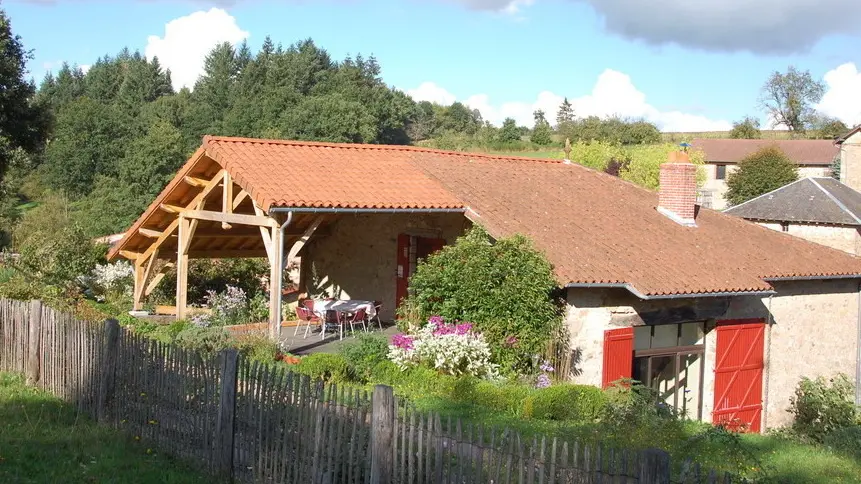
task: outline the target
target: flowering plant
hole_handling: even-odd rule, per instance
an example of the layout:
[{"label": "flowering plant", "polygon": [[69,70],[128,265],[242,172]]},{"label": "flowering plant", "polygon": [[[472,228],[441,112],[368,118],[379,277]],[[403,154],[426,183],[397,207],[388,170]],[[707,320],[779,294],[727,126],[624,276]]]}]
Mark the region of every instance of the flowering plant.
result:
[{"label": "flowering plant", "polygon": [[97,264],[89,274],[79,277],[77,281],[99,299],[102,300],[109,294],[131,295],[133,270],[131,264],[125,261],[120,261],[112,264]]},{"label": "flowering plant", "polygon": [[439,315],[429,318],[428,323],[413,334],[398,334],[394,336],[387,357],[402,369],[420,365],[425,365],[450,375],[472,375],[482,377],[495,377],[499,367],[491,362],[491,352],[489,346],[481,333],[474,332],[470,323],[448,324]]},{"label": "flowering plant", "polygon": [[217,293],[210,289],[204,299],[212,311],[211,323],[216,323],[219,325],[232,325],[244,323],[248,316],[248,299],[244,290],[238,287],[228,285],[226,291],[221,293]]},{"label": "flowering plant", "polygon": [[546,360],[539,366],[541,373],[536,377],[535,388],[546,388],[551,386],[551,380],[549,374],[555,371],[554,367]]}]

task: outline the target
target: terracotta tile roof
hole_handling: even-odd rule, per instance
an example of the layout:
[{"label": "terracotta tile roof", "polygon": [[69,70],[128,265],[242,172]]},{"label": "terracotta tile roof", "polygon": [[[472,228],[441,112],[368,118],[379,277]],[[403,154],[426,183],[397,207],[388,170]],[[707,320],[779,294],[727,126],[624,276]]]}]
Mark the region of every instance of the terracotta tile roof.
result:
[{"label": "terracotta tile roof", "polygon": [[[679,225],[656,211],[657,194],[611,176],[577,165],[555,161],[440,151],[414,147],[334,144],[207,137],[201,150],[215,161],[209,172],[221,165],[263,207],[426,208],[465,208],[468,217],[486,226],[494,236],[525,234],[551,259],[560,283],[604,283],[627,284],[646,296],[662,295],[762,291],[772,288],[764,279],[803,276],[834,276],[861,275],[861,259],[714,211],[700,208],[696,228]],[[145,220],[176,184],[172,182],[134,226],[138,228]],[[187,164],[179,174],[194,170]]]},{"label": "terracotta tile roof", "polygon": [[659,295],[768,290],[770,286],[763,278],[861,274],[861,259],[707,209],[699,209],[696,228],[679,225],[656,211],[657,194],[611,176],[578,165],[552,164],[520,160],[480,160],[464,163],[446,156],[430,154],[421,158],[419,164],[442,184],[463,200],[476,215],[472,217],[498,236],[519,233],[528,235],[553,263],[560,283],[628,283],[645,295]]},{"label": "terracotta tile roof", "polygon": [[839,152],[839,147],[831,140],[771,140],[761,139],[757,140],[737,139],[695,139],[690,143],[693,147],[704,151],[706,163],[737,163],[747,156],[765,147],[776,145],[780,149],[793,161],[800,165],[830,165]]},{"label": "terracotta tile roof", "polygon": [[724,213],[750,220],[781,222],[810,223],[847,226],[861,226],[861,194],[849,187],[832,178],[803,178],[753,199],[725,210]]},{"label": "terracotta tile roof", "polygon": [[321,143],[215,137],[206,136],[203,144],[206,154],[226,169],[240,186],[250,187],[252,195],[265,211],[274,206],[295,207],[364,208],[463,208],[462,202],[409,162],[421,150],[416,148],[372,145],[336,145]]}]

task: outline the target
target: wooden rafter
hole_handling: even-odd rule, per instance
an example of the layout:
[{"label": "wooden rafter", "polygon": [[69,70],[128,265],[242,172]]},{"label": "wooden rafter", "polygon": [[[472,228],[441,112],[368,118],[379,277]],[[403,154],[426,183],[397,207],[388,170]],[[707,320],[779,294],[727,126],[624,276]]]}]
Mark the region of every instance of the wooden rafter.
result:
[{"label": "wooden rafter", "polygon": [[185,207],[163,203],[159,204],[159,208],[163,211],[170,213],[178,213],[185,209],[183,208]]},{"label": "wooden rafter", "polygon": [[118,252],[120,253],[120,255],[125,258],[134,261],[140,259],[146,259],[140,255],[142,254],[137,252],[126,250],[122,250]]},{"label": "wooden rafter", "polygon": [[155,289],[163,279],[171,268],[175,267],[175,262],[169,262],[164,264],[158,273],[154,276],[152,281],[147,285],[144,294],[145,296],[149,296]]},{"label": "wooden rafter", "polygon": [[[223,169],[218,172],[192,201],[186,205],[185,209],[190,209],[197,208],[205,198],[222,180]],[[179,223],[179,216],[165,228],[162,234],[143,254],[144,259],[148,258],[156,250],[161,246],[168,237],[170,237],[177,228]]]},{"label": "wooden rafter", "polygon": [[195,187],[204,187],[208,184],[209,180],[207,180],[191,176],[186,176],[182,179],[188,184]]},{"label": "wooden rafter", "polygon": [[162,235],[161,231],[149,229],[142,227],[138,229],[138,233],[146,237],[153,238],[158,238]]},{"label": "wooden rafter", "polygon": [[248,192],[244,190],[240,190],[240,191],[233,200],[232,207],[233,210],[236,210],[239,206],[245,199],[249,197],[249,193]]},{"label": "wooden rafter", "polygon": [[225,222],[231,224],[254,225],[254,226],[271,227],[278,225],[272,218],[252,215],[228,213],[204,210],[186,210],[182,212],[182,216],[189,219],[210,221],[219,222]]},{"label": "wooden rafter", "polygon": [[314,219],[310,226],[306,229],[304,233],[292,246],[286,259],[284,260],[288,261],[291,260],[297,256],[307,243],[323,221],[325,217],[321,215]]}]

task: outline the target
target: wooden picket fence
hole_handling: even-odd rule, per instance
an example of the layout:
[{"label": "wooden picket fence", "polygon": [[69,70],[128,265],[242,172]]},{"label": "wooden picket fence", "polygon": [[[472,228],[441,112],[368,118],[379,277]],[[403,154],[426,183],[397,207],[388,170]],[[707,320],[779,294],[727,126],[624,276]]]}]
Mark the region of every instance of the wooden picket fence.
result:
[{"label": "wooden picket fence", "polygon": [[688,462],[672,476],[669,456],[661,450],[627,451],[591,446],[556,438],[536,437],[528,439],[508,429],[484,428],[417,411],[406,402],[396,399],[390,387],[376,386],[371,395],[361,389],[331,385],[242,358],[234,349],[208,355],[153,341],[120,328],[114,320],[100,324],[86,323],[35,302],[26,303],[0,299],[0,371],[26,374],[28,381],[69,402],[99,422],[122,430],[152,447],[184,459],[217,476],[239,482],[349,484],[491,483],[498,484],[602,483],[607,484],[730,483],[730,476],[704,471]]}]

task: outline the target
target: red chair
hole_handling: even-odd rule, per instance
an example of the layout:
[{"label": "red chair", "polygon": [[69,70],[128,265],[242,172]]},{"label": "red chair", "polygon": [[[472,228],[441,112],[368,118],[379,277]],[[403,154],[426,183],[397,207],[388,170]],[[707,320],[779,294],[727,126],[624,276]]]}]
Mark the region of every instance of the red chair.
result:
[{"label": "red chair", "polygon": [[364,308],[361,308],[351,314],[346,312],[342,313],[342,321],[340,325],[340,339],[343,339],[343,328],[345,324],[350,324],[351,332],[355,331],[355,324],[361,324],[364,330],[367,331],[366,320],[366,312]]},{"label": "red chair", "polygon": [[303,306],[298,306],[296,309],[297,316],[299,320],[299,323],[294,331],[294,336],[296,336],[298,332],[298,329],[302,322],[305,322],[306,328],[304,338],[307,338],[308,332],[312,324],[320,324],[320,318],[315,315],[312,311]]},{"label": "red chair", "polygon": [[[377,320],[380,330],[382,330],[383,329],[380,317],[380,315],[382,308],[382,302],[380,301],[374,301],[375,316],[373,317]],[[369,324],[372,322],[369,318]]]}]

